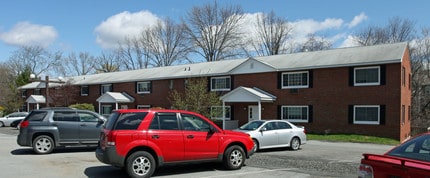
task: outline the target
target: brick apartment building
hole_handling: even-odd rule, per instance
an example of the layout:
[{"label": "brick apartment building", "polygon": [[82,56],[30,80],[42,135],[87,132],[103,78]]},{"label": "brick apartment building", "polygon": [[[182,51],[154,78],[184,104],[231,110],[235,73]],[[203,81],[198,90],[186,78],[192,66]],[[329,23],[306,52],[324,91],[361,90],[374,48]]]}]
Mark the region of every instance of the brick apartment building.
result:
[{"label": "brick apartment building", "polygon": [[[212,62],[200,63],[89,75],[70,77],[66,78],[71,84],[80,88],[79,94],[76,99],[77,103],[92,103],[100,114],[109,114],[113,109],[130,108],[149,108],[154,107],[171,108],[167,95],[173,90],[183,91],[189,78],[206,78],[209,82],[208,91],[219,93],[223,106],[211,106],[211,110],[226,108],[225,120],[236,127],[254,119],[286,119],[298,125],[305,126],[308,133],[345,133],[369,135],[393,138],[402,141],[410,136],[411,98],[411,65],[407,43],[398,43],[372,46],[343,48],[322,51],[308,52]],[[21,87],[27,103],[26,107],[30,110],[44,104],[45,83],[41,81],[31,83]],[[50,88],[54,88],[61,84],[49,84]],[[218,119],[224,118],[220,115]]]}]

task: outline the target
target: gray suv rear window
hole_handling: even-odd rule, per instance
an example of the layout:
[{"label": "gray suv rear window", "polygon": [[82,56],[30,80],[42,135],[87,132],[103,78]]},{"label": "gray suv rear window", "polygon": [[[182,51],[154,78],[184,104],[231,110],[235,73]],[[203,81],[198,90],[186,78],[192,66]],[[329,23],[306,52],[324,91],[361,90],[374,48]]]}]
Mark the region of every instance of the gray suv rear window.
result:
[{"label": "gray suv rear window", "polygon": [[47,113],[47,111],[32,111],[28,117],[27,118],[28,121],[41,121],[46,117]]}]

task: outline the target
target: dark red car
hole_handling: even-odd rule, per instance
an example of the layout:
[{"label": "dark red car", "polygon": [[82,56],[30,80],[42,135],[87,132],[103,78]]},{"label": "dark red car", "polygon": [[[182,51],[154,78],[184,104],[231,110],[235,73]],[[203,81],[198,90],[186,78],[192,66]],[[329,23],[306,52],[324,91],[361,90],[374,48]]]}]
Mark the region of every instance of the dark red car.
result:
[{"label": "dark red car", "polygon": [[368,154],[363,154],[364,158],[361,160],[361,164],[359,168],[359,178],[377,178],[381,177],[404,178],[410,177],[411,178],[419,178],[430,177],[430,132],[419,135],[409,140],[394,148],[382,155]]},{"label": "dark red car", "polygon": [[130,177],[150,177],[154,172],[157,167],[167,164],[211,161],[222,162],[227,169],[239,169],[243,166],[245,159],[252,155],[254,143],[249,135],[244,133],[221,129],[210,120],[199,114],[192,112],[180,110],[148,110],[128,109],[114,111],[106,122],[105,127],[101,136],[99,146],[96,151],[96,156],[99,161],[116,167],[125,168]]}]

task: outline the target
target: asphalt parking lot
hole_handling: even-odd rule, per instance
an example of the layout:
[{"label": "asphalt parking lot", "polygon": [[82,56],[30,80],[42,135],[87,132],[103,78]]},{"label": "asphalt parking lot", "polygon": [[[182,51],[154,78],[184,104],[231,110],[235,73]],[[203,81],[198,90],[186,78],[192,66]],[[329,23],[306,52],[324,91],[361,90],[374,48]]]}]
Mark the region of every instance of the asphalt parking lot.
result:
[{"label": "asphalt parking lot", "polygon": [[[267,150],[258,152],[246,161],[246,165],[241,170],[231,171],[224,170],[222,165],[213,163],[162,167],[155,173],[154,177],[176,177],[180,178],[199,177],[213,178],[236,177],[258,178],[263,177],[267,178],[274,177],[356,177],[356,170],[363,152],[382,153],[393,147],[392,146],[371,144],[343,143],[338,143],[315,141],[309,141],[308,144],[302,146],[302,149],[298,151],[291,151],[284,149]],[[83,148],[59,149],[48,155],[38,155],[34,154],[31,148],[21,147],[16,144],[16,140],[17,130],[9,127],[2,127],[0,130],[0,138],[1,142],[0,151],[1,158],[0,167],[0,176],[6,178],[13,177],[28,178],[32,177],[55,178],[77,178],[81,177],[102,178],[123,178],[127,177],[126,173],[121,170],[99,162],[94,155],[94,148]]]}]

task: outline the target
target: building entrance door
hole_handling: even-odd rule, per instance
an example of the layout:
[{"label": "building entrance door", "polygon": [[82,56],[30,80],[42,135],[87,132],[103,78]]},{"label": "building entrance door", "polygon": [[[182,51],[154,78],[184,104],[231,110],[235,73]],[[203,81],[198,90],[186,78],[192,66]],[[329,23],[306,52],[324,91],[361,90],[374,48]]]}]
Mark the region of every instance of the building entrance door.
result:
[{"label": "building entrance door", "polygon": [[248,117],[249,119],[247,120],[251,121],[255,120],[259,120],[261,118],[257,118],[259,117],[259,110],[257,105],[249,105],[248,108]]}]

